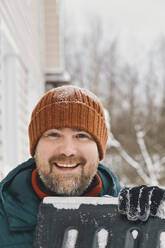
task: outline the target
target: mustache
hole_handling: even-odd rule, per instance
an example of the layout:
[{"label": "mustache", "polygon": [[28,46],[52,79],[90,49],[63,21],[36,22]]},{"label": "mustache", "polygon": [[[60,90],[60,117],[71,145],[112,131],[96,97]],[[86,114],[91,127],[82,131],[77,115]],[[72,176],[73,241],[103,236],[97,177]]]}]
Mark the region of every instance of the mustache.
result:
[{"label": "mustache", "polygon": [[79,163],[83,165],[85,165],[87,161],[86,160],[86,159],[81,156],[74,156],[68,157],[64,155],[54,155],[50,157],[49,162],[51,164],[55,163],[54,162],[58,163],[73,164],[79,164]]}]

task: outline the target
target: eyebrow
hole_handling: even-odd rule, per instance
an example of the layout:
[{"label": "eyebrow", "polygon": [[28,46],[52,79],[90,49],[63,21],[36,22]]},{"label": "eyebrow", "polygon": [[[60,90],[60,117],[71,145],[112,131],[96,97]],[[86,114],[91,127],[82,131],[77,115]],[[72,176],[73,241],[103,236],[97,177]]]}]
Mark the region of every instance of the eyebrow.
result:
[{"label": "eyebrow", "polygon": [[[75,131],[80,132],[84,132],[89,133],[87,131],[80,129],[75,128],[71,128],[71,130],[77,132]],[[54,128],[54,130],[62,130],[64,128]]]},{"label": "eyebrow", "polygon": [[[84,132],[89,133],[87,131],[80,129],[75,128],[71,128],[72,131],[77,132]],[[59,131],[63,129],[64,128],[54,128],[50,130],[47,130],[47,132],[51,131],[49,132],[53,131],[52,132],[56,130],[60,130]]]}]

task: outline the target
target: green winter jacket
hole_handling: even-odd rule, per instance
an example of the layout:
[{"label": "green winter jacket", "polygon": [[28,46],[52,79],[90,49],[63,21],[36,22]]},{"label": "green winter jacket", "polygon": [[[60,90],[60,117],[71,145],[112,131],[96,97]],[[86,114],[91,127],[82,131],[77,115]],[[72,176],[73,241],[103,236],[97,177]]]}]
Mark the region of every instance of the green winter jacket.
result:
[{"label": "green winter jacket", "polygon": [[[5,179],[1,181],[0,186],[0,248],[33,248],[33,243],[36,223],[38,210],[39,205],[41,201],[34,191],[31,184],[31,176],[32,172],[36,167],[33,157],[27,161],[18,166],[13,170],[9,173]],[[101,178],[103,185],[100,196],[106,195],[117,196],[121,188],[121,187],[116,177],[109,169],[105,167],[101,164],[99,164],[98,173]]]}]

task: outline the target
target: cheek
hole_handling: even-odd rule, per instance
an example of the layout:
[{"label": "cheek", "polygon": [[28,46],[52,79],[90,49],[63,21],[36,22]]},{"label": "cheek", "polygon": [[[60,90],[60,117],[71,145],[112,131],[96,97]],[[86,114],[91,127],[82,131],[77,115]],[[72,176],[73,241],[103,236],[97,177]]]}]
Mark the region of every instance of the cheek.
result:
[{"label": "cheek", "polygon": [[96,143],[91,143],[93,144],[86,145],[82,147],[82,150],[84,155],[87,159],[88,161],[91,160],[97,160],[99,156],[98,149]]},{"label": "cheek", "polygon": [[97,169],[99,160],[99,156],[98,149],[96,144],[93,144],[87,147],[86,148],[86,153],[87,163],[88,165],[86,169],[90,174],[94,173]]},{"label": "cheek", "polygon": [[38,168],[44,172],[48,172],[50,170],[49,159],[52,155],[52,151],[50,146],[49,148],[49,145],[44,144],[41,142],[39,143],[38,143],[36,148],[34,158],[36,162]]},{"label": "cheek", "polygon": [[45,142],[40,142],[40,140],[38,144],[37,145],[35,154],[36,153],[37,153],[39,157],[44,159],[45,157],[45,159],[50,157],[52,154],[54,150],[52,146],[49,146],[51,145]]}]

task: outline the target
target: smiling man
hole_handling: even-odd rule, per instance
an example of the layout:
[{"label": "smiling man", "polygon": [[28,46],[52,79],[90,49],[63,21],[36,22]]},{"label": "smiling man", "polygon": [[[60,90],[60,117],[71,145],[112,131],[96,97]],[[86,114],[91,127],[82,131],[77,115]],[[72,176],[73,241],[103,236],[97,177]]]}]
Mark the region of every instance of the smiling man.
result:
[{"label": "smiling man", "polygon": [[100,196],[108,195],[116,197],[119,195],[119,212],[126,215],[130,221],[139,219],[145,221],[151,215],[156,215],[158,211],[164,202],[164,190],[157,187],[140,186],[131,188],[126,188],[122,189],[115,175],[106,167],[99,162],[104,158],[108,136],[108,132],[105,119],[103,107],[100,101],[94,94],[87,90],[73,86],[64,86],[53,89],[45,94],[37,104],[32,113],[29,128],[30,153],[32,158],[18,166],[12,171],[8,175],[0,184],[0,247],[23,248],[29,248],[33,247],[34,236],[39,205],[44,197],[49,196]]},{"label": "smiling man", "polygon": [[104,157],[108,135],[108,132],[105,120],[104,111],[101,103],[97,97],[90,91],[73,86],[67,86],[54,89],[45,94],[41,99],[33,111],[29,128],[30,151],[35,160],[36,168],[32,173],[32,185],[37,195],[41,198],[49,195],[72,196],[101,196],[107,194],[117,196],[121,188],[115,175],[105,167],[98,162]]}]

